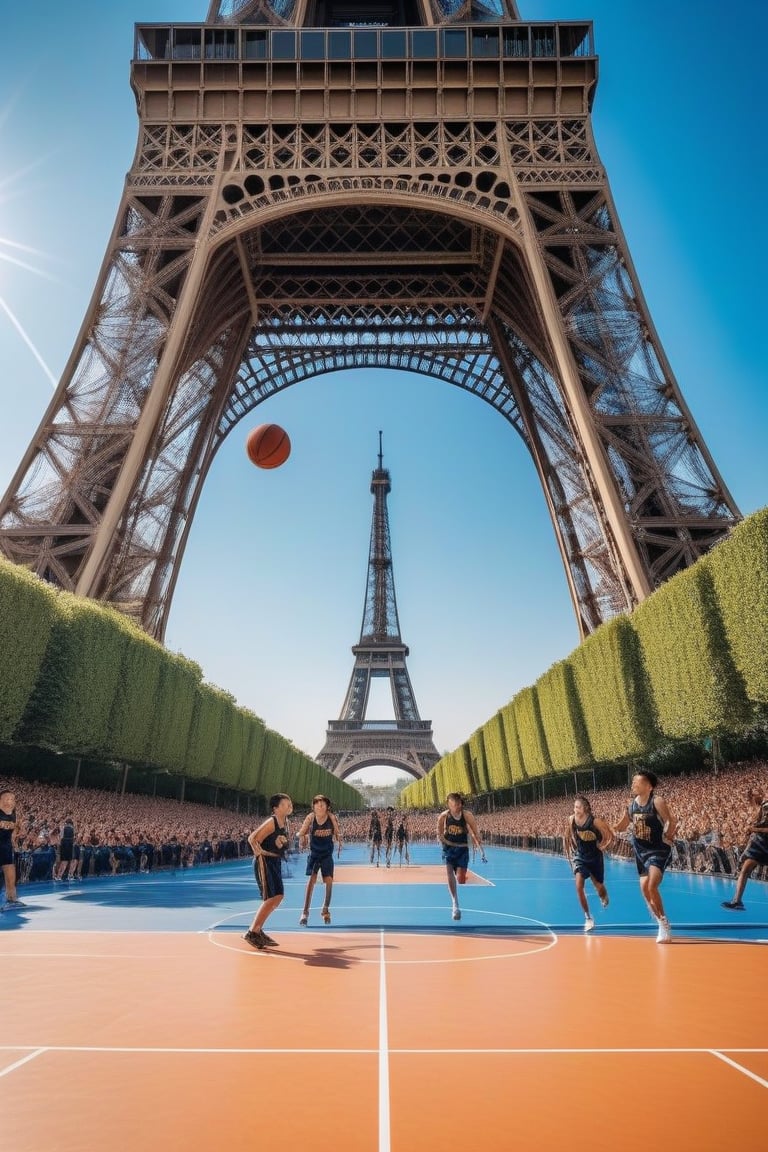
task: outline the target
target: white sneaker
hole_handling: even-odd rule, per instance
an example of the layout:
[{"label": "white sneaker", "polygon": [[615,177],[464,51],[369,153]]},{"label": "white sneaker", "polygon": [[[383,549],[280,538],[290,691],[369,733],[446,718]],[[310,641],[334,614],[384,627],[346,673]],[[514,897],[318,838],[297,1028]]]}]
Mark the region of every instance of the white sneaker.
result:
[{"label": "white sneaker", "polygon": [[461,913],[460,909],[458,905],[454,905],[452,911],[452,920],[457,921],[461,919]]},{"label": "white sneaker", "polygon": [[661,944],[670,942],[672,937],[671,928],[667,918],[663,918],[658,920],[659,926],[658,934],[656,940],[657,944]]},{"label": "white sneaker", "polygon": [[584,932],[591,932],[594,928],[594,919],[590,916],[586,916],[584,923]]},{"label": "white sneaker", "polygon": [[300,916],[299,925],[302,926],[307,926],[308,922],[308,915],[304,913]]}]

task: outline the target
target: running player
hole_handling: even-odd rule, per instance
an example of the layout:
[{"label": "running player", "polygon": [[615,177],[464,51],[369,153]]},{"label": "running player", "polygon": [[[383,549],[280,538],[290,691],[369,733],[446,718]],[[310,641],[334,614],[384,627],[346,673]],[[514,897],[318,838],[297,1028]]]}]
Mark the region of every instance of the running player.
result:
[{"label": "running player", "polygon": [[380,818],[378,812],[374,809],[371,815],[368,838],[370,843],[370,862],[374,863],[374,856],[376,860],[376,866],[379,867],[382,841],[382,832]]},{"label": "running player", "polygon": [[463,799],[460,793],[452,792],[446,798],[448,808],[439,815],[437,825],[437,838],[442,847],[442,854],[446,867],[447,882],[452,901],[452,920],[461,920],[461,913],[458,900],[457,883],[461,885],[466,883],[469,855],[469,838],[481,853],[484,861],[485,857],[475,819],[472,813],[464,808]]},{"label": "running player", "polygon": [[386,821],[384,833],[386,867],[390,868],[393,848],[394,832],[394,808],[388,807],[386,810]]},{"label": "running player", "polygon": [[408,840],[409,840],[408,833],[407,814],[401,813],[396,832],[397,849],[399,856],[400,867],[402,866],[404,854],[406,864],[410,863]]},{"label": "running player", "polygon": [[616,835],[632,824],[631,833],[641,891],[651,913],[658,923],[657,943],[662,944],[671,941],[671,928],[663,906],[660,890],[664,872],[670,860],[677,822],[666,802],[654,793],[659,781],[652,771],[641,769],[632,777],[631,800],[620,821],[612,830]]},{"label": "running player", "polygon": [[743,893],[751,873],[759,866],[768,866],[768,798],[763,798],[759,792],[749,790],[748,799],[758,807],[753,823],[748,828],[750,836],[743,854],[741,866],[738,874],[735,892],[732,900],[723,902],[722,906],[730,910],[744,910]]},{"label": "running player", "polygon": [[54,881],[71,880],[75,866],[75,830],[74,821],[71,815],[67,814],[60,830],[59,859],[53,875]]},{"label": "running player", "polygon": [[1,912],[10,912],[26,907],[25,903],[18,899],[16,885],[15,844],[17,815],[15,795],[9,788],[0,789],[0,860],[5,888],[5,900],[0,908]]},{"label": "running player", "polygon": [[282,862],[290,843],[290,833],[287,821],[293,809],[292,802],[288,794],[274,794],[269,801],[272,814],[247,838],[255,857],[254,869],[263,902],[244,938],[252,947],[262,950],[266,947],[277,946],[277,942],[264,932],[263,927],[267,919],[283,900],[284,890],[282,871]]},{"label": "running player", "polygon": [[299,921],[302,926],[307,926],[313,890],[320,872],[325,885],[325,897],[321,912],[321,916],[325,924],[331,924],[330,908],[334,873],[334,840],[338,846],[339,855],[342,847],[341,834],[337,818],[333,812],[330,799],[323,795],[316,795],[312,802],[312,813],[308,814],[299,830],[299,851],[304,851],[308,845],[309,853],[305,874],[309,877],[306,888],[303,911]]},{"label": "running player", "polygon": [[590,801],[579,793],[574,799],[573,814],[569,816],[564,841],[565,852],[572,866],[578,900],[585,916],[584,931],[589,933],[594,927],[594,920],[591,915],[585,890],[585,879],[590,878],[597,891],[602,907],[608,907],[609,897],[604,882],[604,850],[613,839],[613,834],[605,821],[593,814]]}]

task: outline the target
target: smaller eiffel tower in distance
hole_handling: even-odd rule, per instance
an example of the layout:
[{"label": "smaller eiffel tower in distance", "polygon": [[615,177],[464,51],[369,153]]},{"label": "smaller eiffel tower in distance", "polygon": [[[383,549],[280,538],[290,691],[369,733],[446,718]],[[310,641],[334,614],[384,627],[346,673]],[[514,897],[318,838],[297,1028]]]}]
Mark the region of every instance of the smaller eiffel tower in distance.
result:
[{"label": "smaller eiffel tower in distance", "polygon": [[[402,769],[416,778],[424,777],[440,758],[433,741],[431,722],[420,719],[406,664],[409,649],[401,639],[395,593],[387,503],[387,496],[391,489],[390,472],[383,467],[382,435],[379,431],[378,468],[372,473],[371,486],[374,502],[364,611],[359,643],[352,648],[355,662],[339,720],[329,722],[325,744],[316,759],[331,773],[342,779],[361,768],[383,764]],[[390,685],[394,710],[394,720],[366,719],[371,683],[374,678],[388,678]]]}]

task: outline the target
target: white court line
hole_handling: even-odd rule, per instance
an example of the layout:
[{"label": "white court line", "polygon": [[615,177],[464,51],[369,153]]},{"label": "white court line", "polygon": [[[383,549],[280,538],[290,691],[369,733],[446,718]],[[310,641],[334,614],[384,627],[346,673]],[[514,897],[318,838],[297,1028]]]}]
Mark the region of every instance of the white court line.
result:
[{"label": "white court line", "polygon": [[[0,1078],[1,1078],[34,1059],[39,1055],[49,1050],[48,1049],[38,1047],[26,1056],[5,1068],[0,1071]],[[8,1050],[14,1050],[13,1048]]]},{"label": "white court line", "polygon": [[[381,1044],[376,1048],[194,1048],[172,1047],[47,1045],[43,1047],[14,1044],[0,1046],[0,1051],[28,1051],[35,1055],[43,1053],[114,1053],[204,1055],[210,1054],[271,1055],[351,1054],[370,1055],[381,1053]],[[389,1055],[466,1055],[601,1055],[605,1054],[638,1055],[658,1054],[663,1055],[696,1054],[714,1055],[725,1060],[724,1053],[768,1055],[768,1048],[751,1048],[721,1049],[689,1047],[671,1048],[473,1048],[407,1049],[386,1047]]]},{"label": "white court line", "polygon": [[[147,952],[139,954],[95,954],[89,951],[82,953],[18,952],[1,954],[0,961],[10,961],[21,958],[26,960],[35,959],[45,960],[63,958],[71,958],[93,960],[147,960]],[[163,955],[152,953],[153,962],[160,960],[177,960],[181,957],[182,953]]]},{"label": "white court line", "polygon": [[730,1059],[720,1051],[712,1050],[711,1054],[753,1080],[762,1086],[768,1089],[768,1081],[767,1081],[735,1061]]},{"label": "white court line", "polygon": [[[373,1055],[378,1050],[371,1048],[354,1049],[336,1048],[191,1048],[169,1047],[115,1046],[65,1046],[47,1045],[43,1048],[36,1046],[33,1055],[42,1052],[60,1053],[137,1054],[163,1054],[198,1055],[216,1054],[261,1055],[314,1055],[318,1054],[343,1055],[350,1054]],[[0,1045],[0,1051],[24,1051],[28,1046],[17,1044],[15,1045]]]},{"label": "white court line", "polygon": [[[438,959],[389,959],[389,965],[412,966],[458,964],[526,958],[554,947],[560,942],[558,936],[546,922],[506,912],[495,912],[487,914],[518,922],[521,930],[518,936],[506,937],[506,943],[528,935],[545,937],[542,943],[535,947],[528,947],[523,951],[495,953]],[[292,937],[301,938],[318,933],[329,940],[347,940],[351,937],[364,937],[373,935],[377,928],[382,933],[387,930],[387,926],[374,924],[351,926],[341,924],[330,930],[313,925],[308,929],[297,929],[291,926],[280,930]],[[216,938],[214,933],[232,921],[240,918],[242,912],[238,911],[220,919],[206,929],[197,930],[196,934],[207,935],[210,943],[226,951],[242,953],[241,949]],[[432,939],[454,938],[454,934],[445,932],[446,925],[441,925],[442,932],[434,933],[429,926],[418,925],[413,928],[405,927],[392,934],[395,939],[399,936]],[[345,912],[381,910],[392,910],[387,906],[355,906]],[[284,961],[307,963],[304,955],[283,956]],[[355,962],[361,965],[379,964],[379,960],[359,958]],[[455,935],[473,939],[473,934],[458,929]],[[264,951],[259,955],[269,955],[273,959],[280,959],[280,954]],[[429,905],[422,909],[432,911],[441,906]],[[355,943],[344,945],[353,950]],[[482,927],[478,926],[478,930],[482,935]]]},{"label": "white court line", "polygon": [[384,943],[384,930],[380,934],[380,957],[379,1002],[379,1037],[378,1072],[379,1106],[378,1110],[379,1124],[379,1139],[378,1152],[390,1152],[391,1145],[390,1134],[390,1103],[387,998],[385,954]]}]

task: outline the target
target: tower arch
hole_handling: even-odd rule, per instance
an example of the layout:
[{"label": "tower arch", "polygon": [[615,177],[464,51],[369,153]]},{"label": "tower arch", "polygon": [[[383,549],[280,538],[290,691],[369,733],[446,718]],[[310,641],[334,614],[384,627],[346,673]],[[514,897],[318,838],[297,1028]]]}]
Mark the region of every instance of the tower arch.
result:
[{"label": "tower arch", "polygon": [[470,391],[496,407],[524,438],[545,494],[582,636],[635,603],[722,538],[740,515],[685,404],[648,314],[592,135],[590,114],[598,70],[589,23],[527,25],[507,0],[471,4],[429,0],[371,6],[303,0],[231,0],[212,4],[205,25],[140,25],[130,75],[139,113],[139,140],[104,265],[80,336],[52,402],[0,505],[0,550],[65,588],[111,602],[162,638],[186,535],[212,456],[236,422],[275,391],[332,368],[381,364],[428,372]]}]

